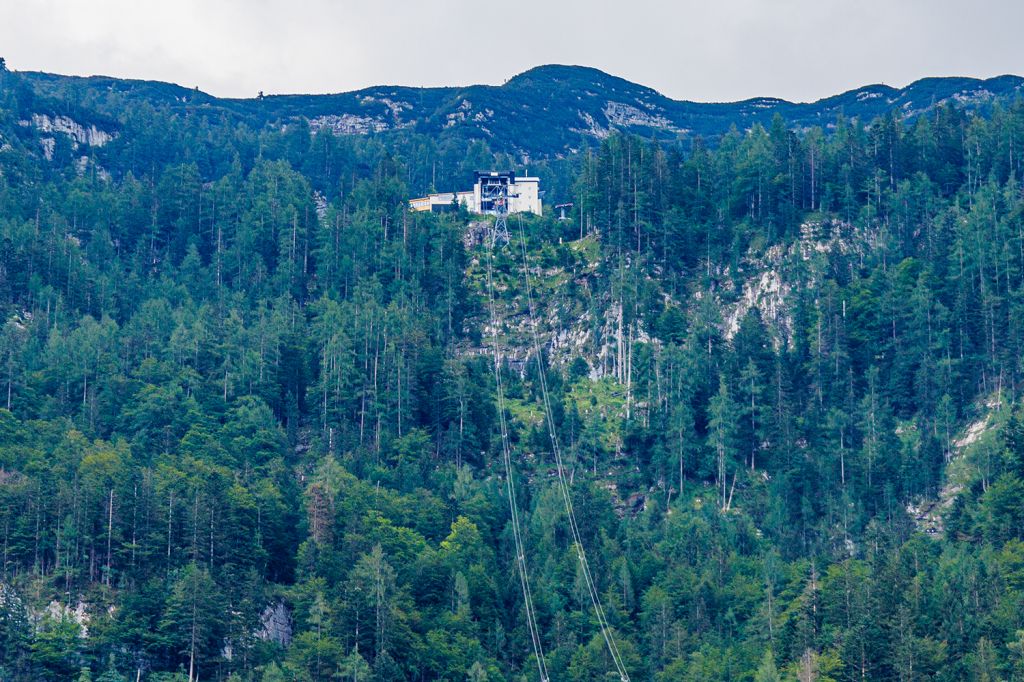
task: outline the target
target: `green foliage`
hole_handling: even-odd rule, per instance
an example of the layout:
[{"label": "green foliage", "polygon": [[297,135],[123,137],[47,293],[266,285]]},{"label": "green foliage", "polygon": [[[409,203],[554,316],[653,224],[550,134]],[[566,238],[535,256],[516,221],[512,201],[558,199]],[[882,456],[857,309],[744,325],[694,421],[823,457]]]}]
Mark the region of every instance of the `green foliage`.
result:
[{"label": "green foliage", "polygon": [[32,640],[30,656],[33,668],[43,679],[58,680],[69,680],[80,670],[82,661],[81,655],[83,646],[81,626],[69,615],[61,613],[57,616],[45,614]]},{"label": "green foliage", "polygon": [[[1024,416],[1017,402],[1024,321],[1021,162],[1024,103],[994,107],[975,117],[945,105],[911,121],[888,115],[871,122],[840,118],[827,130],[788,131],[782,118],[724,134],[713,147],[696,138],[662,144],[618,134],[567,159],[531,162],[554,198],[574,200],[571,220],[513,218],[513,243],[488,254],[466,238],[472,215],[408,213],[408,193],[463,184],[475,168],[513,164],[478,141],[468,145],[407,128],[386,136],[338,136],[289,119],[271,129],[211,99],[209,115],[182,115],[181,103],[154,106],[117,89],[65,90],[4,71],[0,88],[0,677],[5,679],[450,680],[536,679],[507,493],[515,491],[531,592],[552,679],[605,680],[614,667],[569,530],[547,419],[550,412],[590,570],[622,659],[634,680],[1024,679]],[[119,131],[104,147],[77,146],[56,132],[52,159],[42,156],[38,130],[18,123],[45,109]],[[514,476],[505,481],[494,369],[503,386]],[[497,369],[489,331],[491,292],[497,314]]]}]

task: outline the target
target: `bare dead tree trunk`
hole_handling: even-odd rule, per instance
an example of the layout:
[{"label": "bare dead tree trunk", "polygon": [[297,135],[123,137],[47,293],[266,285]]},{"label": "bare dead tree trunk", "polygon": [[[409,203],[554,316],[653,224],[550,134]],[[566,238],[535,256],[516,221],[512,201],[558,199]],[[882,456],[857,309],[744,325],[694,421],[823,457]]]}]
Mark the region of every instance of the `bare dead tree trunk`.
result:
[{"label": "bare dead tree trunk", "polygon": [[105,581],[108,587],[111,585],[111,569],[112,563],[111,559],[112,541],[112,522],[113,514],[114,490],[112,486],[109,492],[108,513],[108,521],[106,569]]}]

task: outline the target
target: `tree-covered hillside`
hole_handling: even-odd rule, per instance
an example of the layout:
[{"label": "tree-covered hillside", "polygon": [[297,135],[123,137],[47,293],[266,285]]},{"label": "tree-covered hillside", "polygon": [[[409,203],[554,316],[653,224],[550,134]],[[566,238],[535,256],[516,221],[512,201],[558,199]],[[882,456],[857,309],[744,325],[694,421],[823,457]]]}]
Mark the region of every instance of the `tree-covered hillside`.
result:
[{"label": "tree-covered hillside", "polygon": [[[489,681],[619,679],[617,661],[633,680],[1024,680],[1024,412],[1016,392],[1024,376],[1024,103],[998,105],[981,115],[946,104],[916,118],[834,119],[827,128],[792,129],[780,115],[770,125],[670,146],[618,133],[566,159],[532,165],[553,197],[574,202],[568,218],[511,218],[511,243],[491,249],[477,238],[489,222],[464,213],[410,214],[405,200],[415,191],[462,186],[476,169],[514,167],[514,160],[486,146],[411,130],[400,136],[344,135],[302,124],[266,127],[226,116],[200,116],[167,103],[39,86],[37,80],[0,70],[0,680]],[[527,611],[519,566],[526,566],[532,609]]]},{"label": "tree-covered hillside", "polygon": [[523,72],[500,85],[424,88],[383,85],[346,93],[313,95],[253,93],[253,98],[222,98],[175,84],[98,76],[82,77],[27,71],[18,75],[38,93],[83,105],[118,119],[126,106],[146,104],[186,116],[258,127],[306,121],[314,130],[327,129],[342,135],[376,133],[392,143],[411,134],[427,135],[439,144],[467,145],[481,140],[496,151],[534,160],[561,157],[591,145],[616,132],[689,145],[695,137],[716,141],[734,126],[744,132],[756,124],[767,126],[777,114],[790,128],[831,127],[839,115],[867,120],[893,112],[912,119],[947,103],[987,114],[994,104],[1011,102],[1024,92],[1024,79],[1010,74],[982,80],[959,77],[925,78],[899,89],[875,83],[813,102],[797,103],[770,97],[758,97],[738,102],[714,103],[674,100],[650,88],[583,66],[545,65]]}]

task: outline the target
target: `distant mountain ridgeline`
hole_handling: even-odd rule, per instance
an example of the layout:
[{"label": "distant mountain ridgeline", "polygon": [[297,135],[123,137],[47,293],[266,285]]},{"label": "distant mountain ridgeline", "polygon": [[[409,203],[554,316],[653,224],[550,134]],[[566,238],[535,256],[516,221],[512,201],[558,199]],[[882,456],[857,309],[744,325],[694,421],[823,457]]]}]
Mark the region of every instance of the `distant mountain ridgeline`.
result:
[{"label": "distant mountain ridgeline", "polygon": [[[485,140],[492,150],[528,159],[564,156],[617,130],[662,140],[687,139],[699,136],[713,141],[734,126],[743,131],[758,123],[768,125],[777,113],[791,128],[828,127],[841,115],[866,121],[895,110],[910,118],[947,103],[982,111],[997,102],[1011,101],[1021,94],[1024,78],[1008,75],[985,80],[955,77],[921,79],[902,89],[874,84],[807,104],[763,97],[730,103],[707,103],[673,100],[651,89],[588,67],[552,65],[531,69],[498,86],[477,85],[462,87],[419,88],[396,86],[378,86],[347,93],[323,95],[275,95],[241,99],[219,98],[200,91],[162,82],[121,79],[103,76],[77,77],[35,72],[19,72],[23,89],[29,85],[37,103],[50,103],[48,108],[77,107],[87,120],[71,119],[87,128],[93,123],[103,133],[116,134],[116,121],[126,101],[146,102],[155,107],[260,127],[307,120],[312,129],[329,129],[341,135],[412,132],[454,140]],[[31,111],[42,116],[59,112]]]}]

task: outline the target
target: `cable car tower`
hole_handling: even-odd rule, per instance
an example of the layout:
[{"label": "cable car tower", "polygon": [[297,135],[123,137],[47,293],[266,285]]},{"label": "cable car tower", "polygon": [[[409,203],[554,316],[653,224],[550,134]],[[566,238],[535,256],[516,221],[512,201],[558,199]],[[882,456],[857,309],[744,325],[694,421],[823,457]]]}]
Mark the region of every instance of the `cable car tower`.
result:
[{"label": "cable car tower", "polygon": [[512,187],[515,182],[515,175],[510,172],[477,172],[477,180],[480,190],[480,206],[481,212],[490,213],[495,216],[495,221],[490,233],[490,245],[492,249],[500,244],[505,245],[509,244],[508,218],[510,205],[510,200],[519,196],[512,193]]},{"label": "cable car tower", "polygon": [[495,248],[500,241],[502,246],[510,243],[510,238],[507,225],[508,211],[508,195],[506,186],[505,196],[495,199],[495,222],[492,229],[491,240],[491,247]]}]

